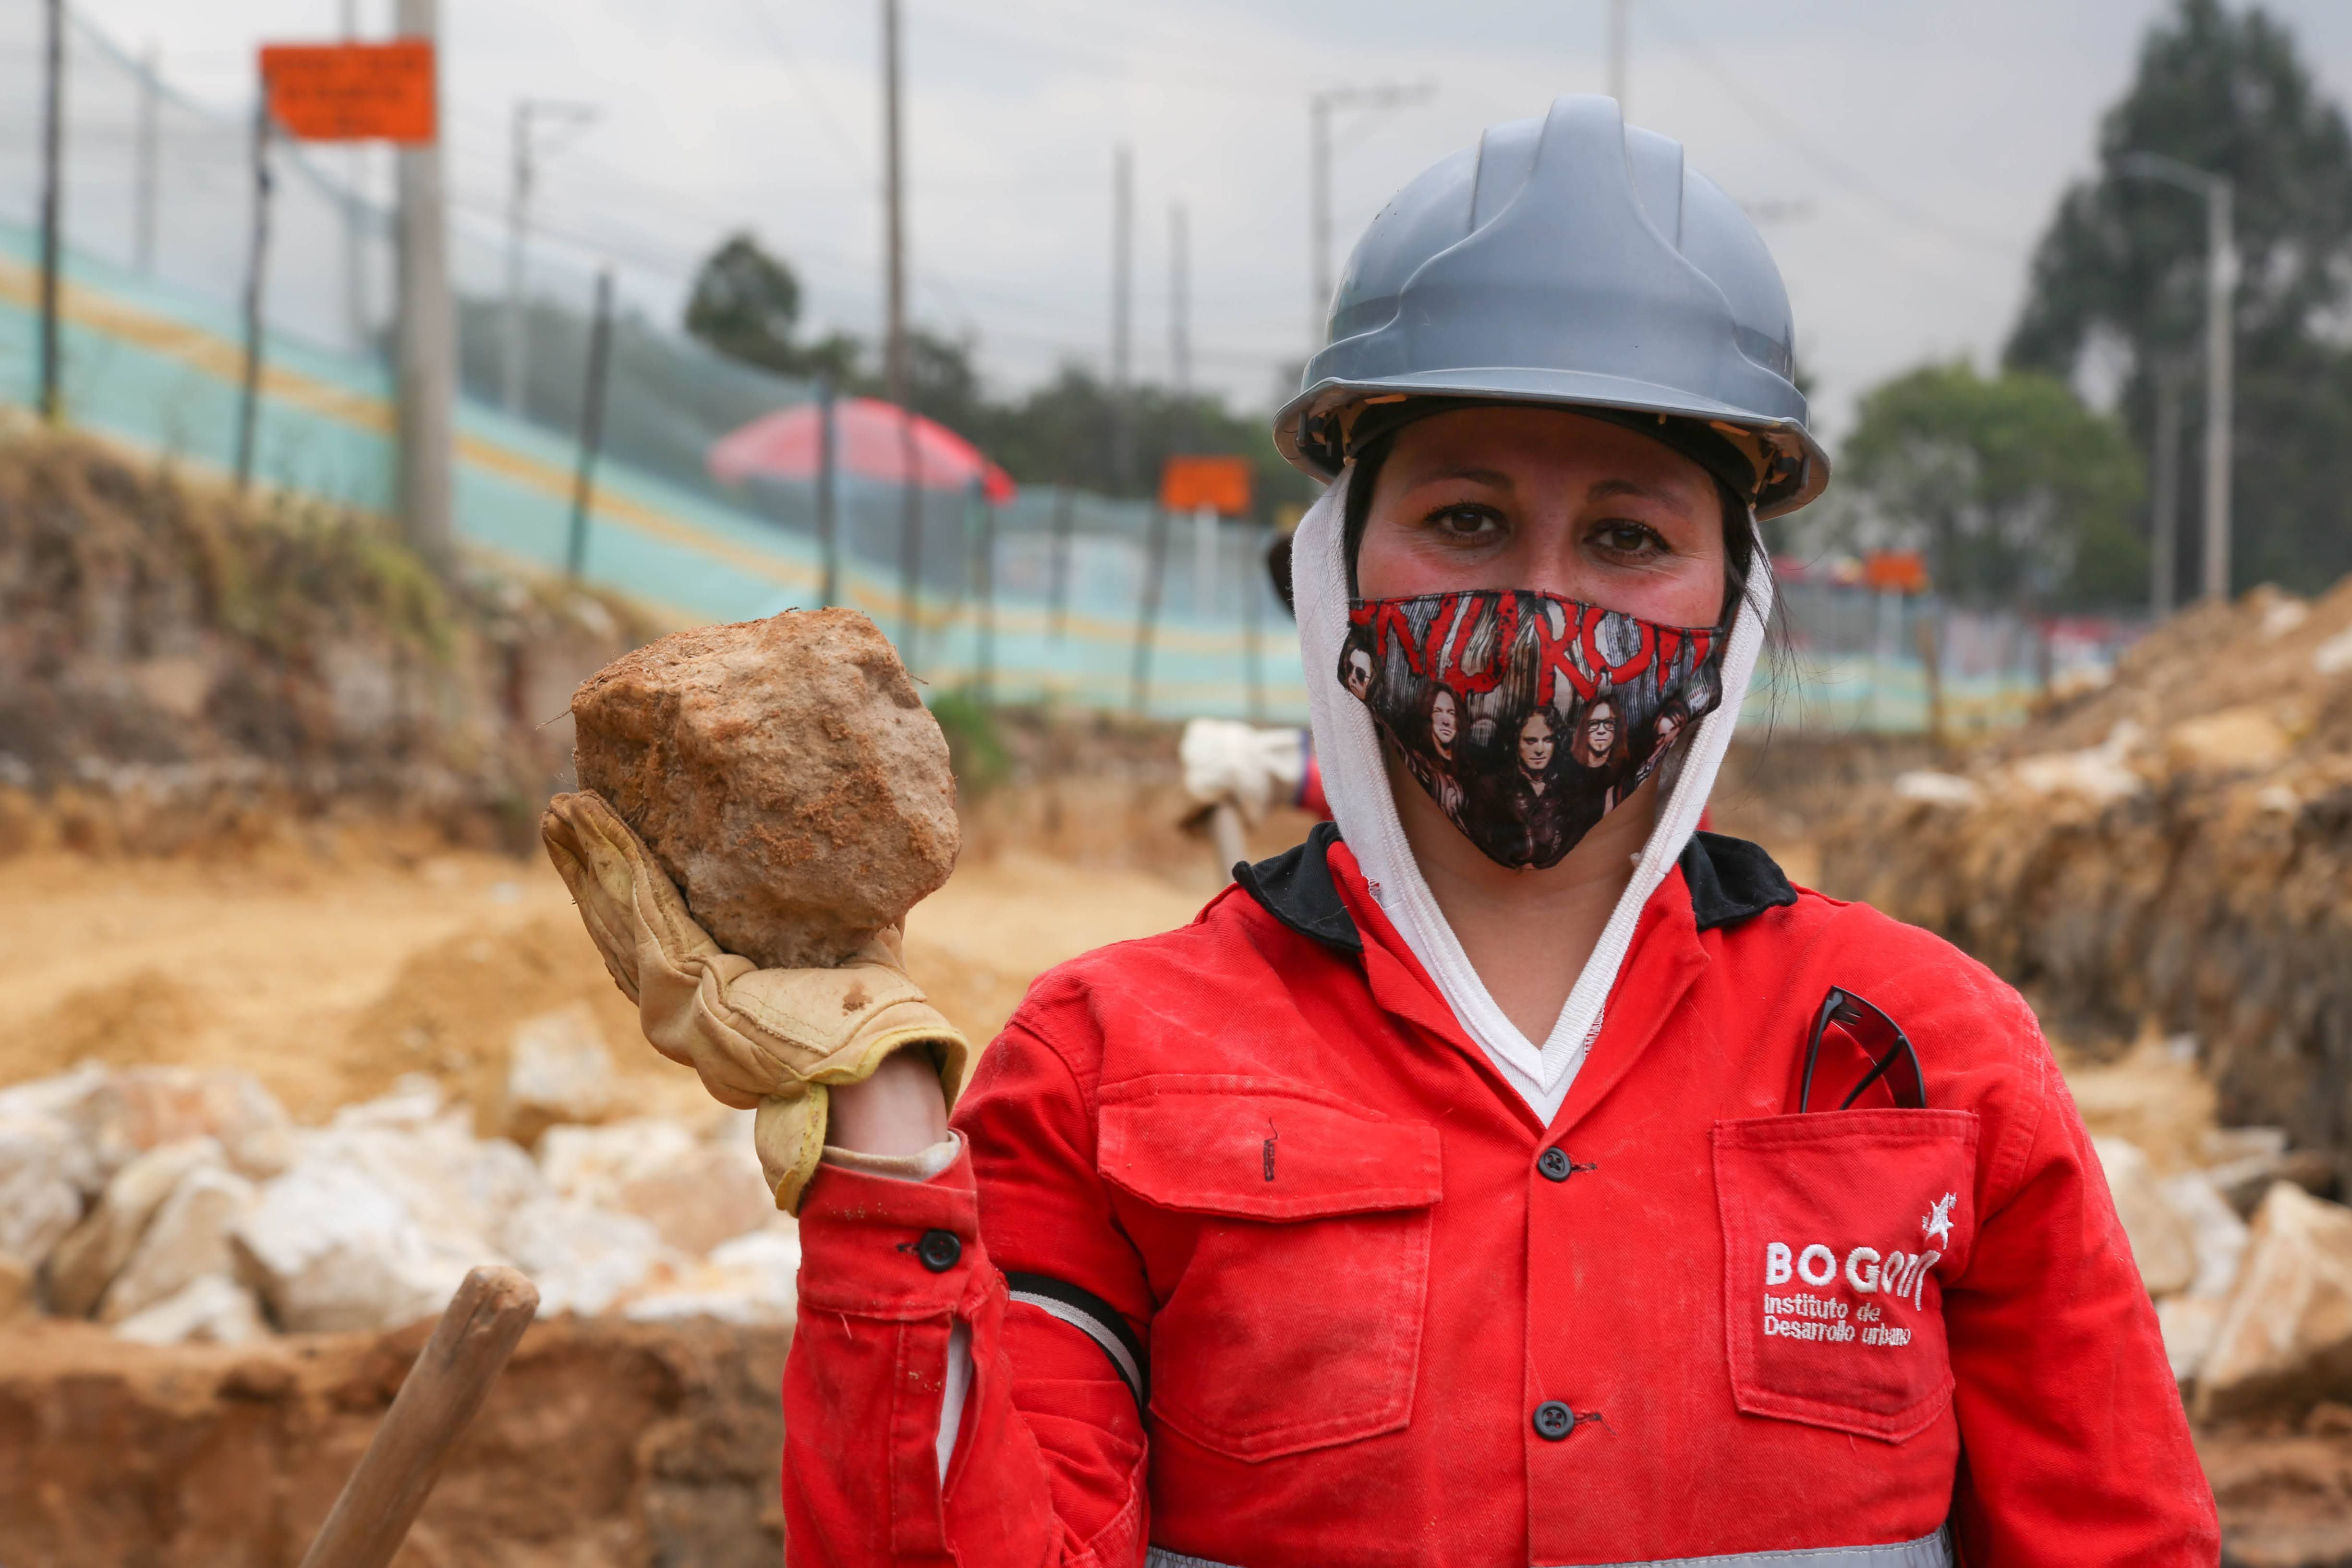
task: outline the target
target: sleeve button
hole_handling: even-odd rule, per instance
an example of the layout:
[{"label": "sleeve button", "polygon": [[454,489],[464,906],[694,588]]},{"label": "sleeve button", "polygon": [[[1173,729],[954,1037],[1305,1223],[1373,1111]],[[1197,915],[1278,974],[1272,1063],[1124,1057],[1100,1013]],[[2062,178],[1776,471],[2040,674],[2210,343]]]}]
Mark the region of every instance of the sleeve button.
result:
[{"label": "sleeve button", "polygon": [[1549,1441],[1558,1442],[1570,1436],[1578,1418],[1567,1404],[1554,1400],[1541,1403],[1533,1413],[1533,1426],[1538,1436]]},{"label": "sleeve button", "polygon": [[955,1266],[961,1258],[962,1248],[960,1239],[951,1232],[942,1229],[934,1229],[924,1232],[916,1248],[919,1258],[925,1268],[933,1273],[943,1273]]}]

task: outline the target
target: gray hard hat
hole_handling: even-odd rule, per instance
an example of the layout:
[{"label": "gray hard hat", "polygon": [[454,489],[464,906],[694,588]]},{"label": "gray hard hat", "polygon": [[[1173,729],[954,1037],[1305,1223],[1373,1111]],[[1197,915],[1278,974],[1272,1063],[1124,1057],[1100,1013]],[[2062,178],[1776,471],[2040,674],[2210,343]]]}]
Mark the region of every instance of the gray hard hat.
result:
[{"label": "gray hard hat", "polygon": [[1828,458],[1806,426],[1807,401],[1793,381],[1793,328],[1785,286],[1763,240],[1738,205],[1686,164],[1679,142],[1622,123],[1615,100],[1582,95],[1559,98],[1545,120],[1506,122],[1416,177],[1379,214],[1356,247],[1332,302],[1327,346],[1307,362],[1300,393],[1276,416],[1275,442],[1294,466],[1328,479],[1343,465],[1353,419],[1368,405],[1424,396],[1579,405],[1637,426],[1649,416],[1695,423],[1731,440],[1759,472],[1751,496],[1759,516],[1778,516],[1812,500],[1828,482]]}]

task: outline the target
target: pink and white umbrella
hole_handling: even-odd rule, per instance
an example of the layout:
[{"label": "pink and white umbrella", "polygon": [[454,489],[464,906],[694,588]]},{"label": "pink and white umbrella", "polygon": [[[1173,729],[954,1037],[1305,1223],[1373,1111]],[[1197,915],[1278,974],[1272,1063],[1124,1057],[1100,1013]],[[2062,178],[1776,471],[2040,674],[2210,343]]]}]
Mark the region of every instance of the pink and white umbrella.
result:
[{"label": "pink and white umbrella", "polygon": [[[835,448],[839,471],[884,485],[903,485],[908,477],[907,424],[912,424],[913,481],[921,488],[962,490],[978,479],[989,501],[1001,505],[1012,500],[1017,489],[1010,476],[959,435],[934,421],[877,398],[845,397],[835,401]],[[809,481],[818,477],[821,421],[817,405],[811,401],[766,415],[721,437],[709,447],[706,461],[710,473],[723,483],[740,483],[753,477]]]}]

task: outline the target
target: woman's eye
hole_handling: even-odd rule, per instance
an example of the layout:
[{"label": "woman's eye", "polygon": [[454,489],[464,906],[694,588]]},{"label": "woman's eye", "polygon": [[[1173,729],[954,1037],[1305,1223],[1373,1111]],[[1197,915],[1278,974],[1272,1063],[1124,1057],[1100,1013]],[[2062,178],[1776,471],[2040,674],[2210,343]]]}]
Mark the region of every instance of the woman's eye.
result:
[{"label": "woman's eye", "polygon": [[1640,556],[1664,552],[1666,548],[1664,540],[1654,530],[1643,524],[1628,521],[1619,521],[1601,524],[1591,536],[1592,542],[1609,553],[1621,556]]},{"label": "woman's eye", "polygon": [[1433,515],[1430,521],[1436,531],[1448,539],[1457,541],[1483,540],[1501,531],[1500,521],[1483,508],[1449,508]]}]

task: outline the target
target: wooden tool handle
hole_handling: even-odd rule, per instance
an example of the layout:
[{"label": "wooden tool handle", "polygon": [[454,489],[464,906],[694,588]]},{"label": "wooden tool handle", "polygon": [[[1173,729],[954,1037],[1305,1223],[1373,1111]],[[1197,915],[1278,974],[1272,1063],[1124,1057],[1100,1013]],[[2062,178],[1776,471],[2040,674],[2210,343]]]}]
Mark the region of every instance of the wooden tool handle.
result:
[{"label": "wooden tool handle", "polygon": [[511,1268],[487,1265],[469,1271],[409,1373],[385,1417],[303,1560],[300,1568],[383,1568],[395,1554],[435,1485],[454,1442],[468,1426],[537,1309],[540,1294],[530,1280]]}]

